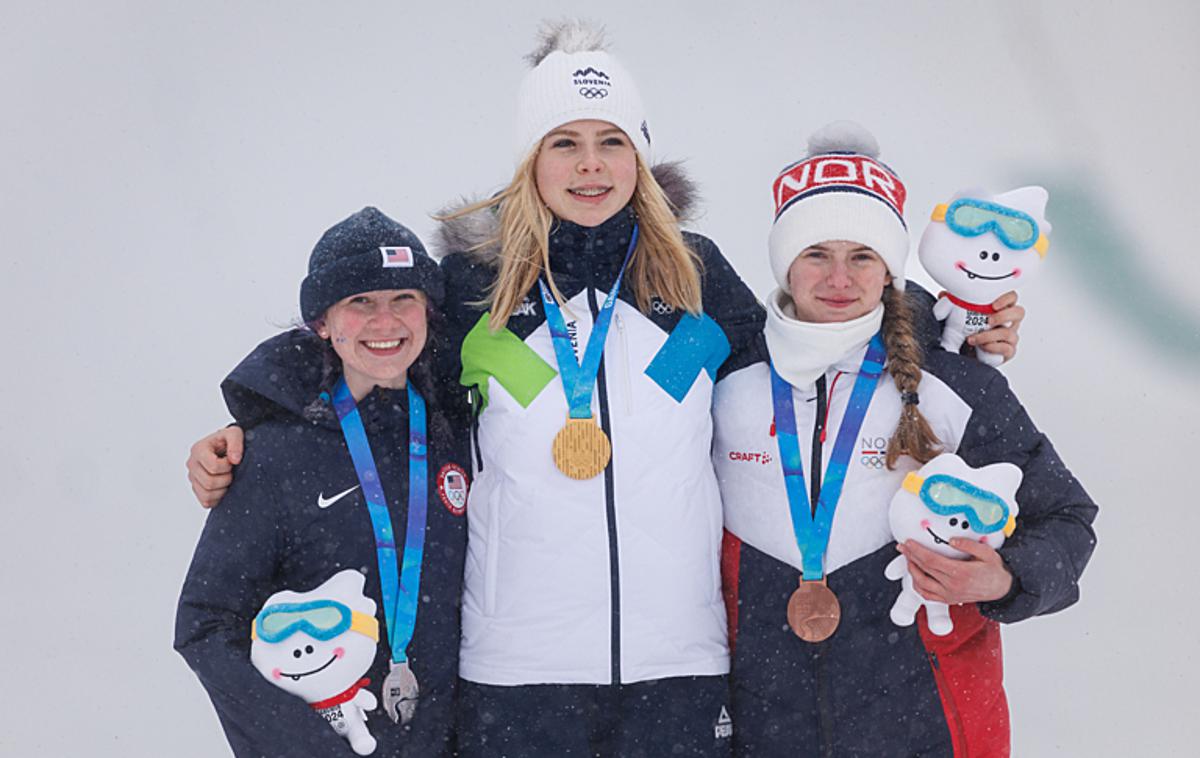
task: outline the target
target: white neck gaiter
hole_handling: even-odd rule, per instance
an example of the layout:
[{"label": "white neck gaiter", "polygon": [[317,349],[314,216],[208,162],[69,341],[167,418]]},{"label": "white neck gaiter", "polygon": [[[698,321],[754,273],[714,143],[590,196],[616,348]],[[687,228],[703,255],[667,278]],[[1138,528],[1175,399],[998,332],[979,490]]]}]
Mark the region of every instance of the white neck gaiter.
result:
[{"label": "white neck gaiter", "polygon": [[794,387],[803,388],[810,386],[832,366],[863,349],[881,327],[884,311],[882,303],[869,313],[850,321],[833,323],[813,323],[797,320],[790,294],[781,289],[777,289],[768,297],[765,336],[772,363],[782,378]]}]

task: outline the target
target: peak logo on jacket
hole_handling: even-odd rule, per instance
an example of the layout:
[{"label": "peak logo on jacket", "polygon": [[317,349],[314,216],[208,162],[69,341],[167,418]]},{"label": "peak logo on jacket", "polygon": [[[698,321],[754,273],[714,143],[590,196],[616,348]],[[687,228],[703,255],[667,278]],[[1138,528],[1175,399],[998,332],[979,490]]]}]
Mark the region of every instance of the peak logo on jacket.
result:
[{"label": "peak logo on jacket", "polygon": [[732,737],[734,727],[732,719],[726,707],[723,704],[719,715],[714,725],[714,735],[715,739],[727,739]]},{"label": "peak logo on jacket", "polygon": [[527,296],[513,311],[511,316],[533,316],[537,314],[535,303]]},{"label": "peak logo on jacket", "polygon": [[456,463],[448,463],[442,467],[437,476],[437,489],[442,502],[451,513],[456,516],[461,516],[465,513],[469,488],[469,482],[465,470]]}]

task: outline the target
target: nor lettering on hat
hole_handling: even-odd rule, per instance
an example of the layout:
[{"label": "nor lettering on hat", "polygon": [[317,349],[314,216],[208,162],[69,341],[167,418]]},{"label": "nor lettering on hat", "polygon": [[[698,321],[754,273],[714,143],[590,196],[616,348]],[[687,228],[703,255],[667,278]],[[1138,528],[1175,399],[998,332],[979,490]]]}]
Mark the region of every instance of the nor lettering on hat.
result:
[{"label": "nor lettering on hat", "polygon": [[794,202],[812,193],[838,189],[868,194],[886,203],[898,216],[903,217],[906,190],[900,180],[884,166],[868,157],[857,154],[826,154],[813,157],[795,164],[783,172],[773,185],[777,217]]}]

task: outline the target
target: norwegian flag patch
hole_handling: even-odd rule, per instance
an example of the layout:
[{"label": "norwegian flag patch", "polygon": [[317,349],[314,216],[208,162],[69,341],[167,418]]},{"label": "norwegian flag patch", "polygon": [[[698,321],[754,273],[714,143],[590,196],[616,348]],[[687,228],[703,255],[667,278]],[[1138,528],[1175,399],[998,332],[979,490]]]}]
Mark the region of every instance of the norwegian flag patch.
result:
[{"label": "norwegian flag patch", "polygon": [[382,266],[386,268],[393,267],[412,267],[414,262],[413,258],[413,254],[410,247],[379,247],[382,257]]}]

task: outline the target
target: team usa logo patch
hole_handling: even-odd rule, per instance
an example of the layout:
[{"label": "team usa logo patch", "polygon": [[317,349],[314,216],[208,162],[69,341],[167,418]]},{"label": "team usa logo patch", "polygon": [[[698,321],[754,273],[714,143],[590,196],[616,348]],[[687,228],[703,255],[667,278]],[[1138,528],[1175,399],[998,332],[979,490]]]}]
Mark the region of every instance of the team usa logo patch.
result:
[{"label": "team usa logo patch", "polygon": [[455,516],[461,516],[465,513],[469,488],[469,483],[465,470],[456,463],[448,463],[442,467],[437,476],[437,487],[440,498],[447,509]]},{"label": "team usa logo patch", "polygon": [[413,266],[414,262],[412,251],[409,247],[379,247],[382,257],[382,266],[385,268],[400,267],[405,268]]}]

